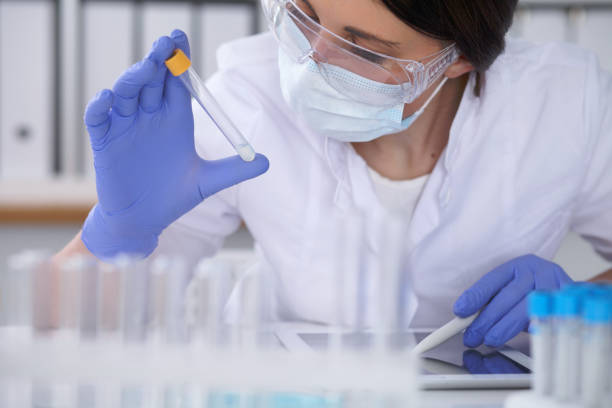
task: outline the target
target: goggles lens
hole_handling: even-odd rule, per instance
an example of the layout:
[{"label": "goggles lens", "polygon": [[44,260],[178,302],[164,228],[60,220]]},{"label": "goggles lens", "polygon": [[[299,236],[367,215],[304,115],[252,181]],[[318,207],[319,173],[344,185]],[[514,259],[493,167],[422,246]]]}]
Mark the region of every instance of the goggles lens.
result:
[{"label": "goggles lens", "polygon": [[446,68],[456,59],[457,55],[454,45],[449,46],[433,56],[427,57],[430,61],[425,64],[418,61],[402,60],[376,53],[356,45],[336,35],[316,22],[291,0],[262,0],[263,9],[270,23],[270,27],[283,50],[298,63],[306,63],[311,58],[317,65],[320,72],[329,84],[339,92],[356,101],[372,105],[386,106],[412,102],[432,83],[441,76]]}]

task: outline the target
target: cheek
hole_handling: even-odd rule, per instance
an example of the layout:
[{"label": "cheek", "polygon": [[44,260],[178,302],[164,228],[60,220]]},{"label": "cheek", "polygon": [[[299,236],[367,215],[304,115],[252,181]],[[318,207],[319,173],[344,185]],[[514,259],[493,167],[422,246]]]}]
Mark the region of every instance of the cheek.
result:
[{"label": "cheek", "polygon": [[432,87],[426,91],[423,95],[419,96],[416,100],[409,104],[404,104],[403,119],[404,119],[412,115],[421,108],[433,90]]}]

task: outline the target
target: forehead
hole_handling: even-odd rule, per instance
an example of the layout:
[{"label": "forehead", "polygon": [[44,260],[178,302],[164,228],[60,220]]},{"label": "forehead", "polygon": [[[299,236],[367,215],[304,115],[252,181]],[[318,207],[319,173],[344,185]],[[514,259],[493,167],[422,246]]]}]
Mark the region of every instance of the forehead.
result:
[{"label": "forehead", "polygon": [[[323,14],[327,17],[333,17],[338,20],[350,21],[353,24],[357,24],[375,26],[380,26],[381,30],[385,25],[389,29],[402,29],[408,26],[399,19],[379,0],[305,0],[306,2],[310,3],[319,15]],[[298,3],[303,0],[293,0]]]},{"label": "forehead", "polygon": [[[416,43],[419,44],[428,43],[437,45],[437,41],[415,30],[396,16],[379,0],[306,0],[314,9],[323,25],[334,32],[338,32],[348,25],[377,36],[397,42],[409,48]],[[304,3],[304,0],[294,0],[297,4]]]}]

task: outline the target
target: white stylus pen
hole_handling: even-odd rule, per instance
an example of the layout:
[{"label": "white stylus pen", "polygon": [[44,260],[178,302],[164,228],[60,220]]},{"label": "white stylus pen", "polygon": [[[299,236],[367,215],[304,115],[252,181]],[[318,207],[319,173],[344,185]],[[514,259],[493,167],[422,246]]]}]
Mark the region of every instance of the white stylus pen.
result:
[{"label": "white stylus pen", "polygon": [[475,314],[465,318],[456,317],[438,329],[434,331],[418,343],[411,353],[420,354],[438,346],[465,329],[476,319],[480,312],[475,313]]}]

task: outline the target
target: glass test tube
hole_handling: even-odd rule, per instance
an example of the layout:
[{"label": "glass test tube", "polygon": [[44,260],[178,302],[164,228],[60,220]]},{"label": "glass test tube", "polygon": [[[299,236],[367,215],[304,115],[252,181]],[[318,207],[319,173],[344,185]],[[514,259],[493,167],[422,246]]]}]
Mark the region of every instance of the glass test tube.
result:
[{"label": "glass test tube", "polygon": [[608,354],[612,337],[612,299],[601,294],[596,294],[585,300],[583,311],[584,330],[582,350],[582,402],[585,407],[593,407],[604,406],[602,402],[605,396],[607,386],[606,382],[610,375],[610,368],[605,357]]},{"label": "glass test tube", "polygon": [[555,363],[554,372],[555,377],[553,391],[556,400],[561,402],[566,401],[572,401],[576,399],[579,391],[577,374],[579,369],[580,363],[579,359],[580,353],[580,295],[575,291],[567,289],[559,292],[555,293],[553,301],[554,312],[556,321],[554,359]]},{"label": "glass test tube", "polygon": [[[46,322],[47,319],[40,318],[40,309],[45,310],[43,301],[49,301],[46,295],[47,289],[44,285],[48,270],[47,265],[48,254],[44,251],[34,250],[25,250],[9,258],[7,270],[2,275],[1,290],[3,315],[2,325],[11,328],[10,334],[26,340],[31,339],[32,331],[38,320]],[[37,299],[36,292],[40,286],[40,299]]]},{"label": "glass test tube", "polygon": [[160,317],[161,328],[164,334],[163,337],[167,343],[186,343],[189,339],[188,329],[186,320],[185,299],[186,290],[190,279],[189,272],[183,259],[176,257],[160,257],[153,262],[152,269],[156,277],[162,279],[155,279],[157,284],[161,283],[161,287],[156,288],[156,293],[152,293],[149,300],[150,315]]},{"label": "glass test tube", "polygon": [[59,329],[66,334],[80,335],[82,340],[92,340],[97,337],[99,321],[98,308],[98,265],[95,258],[82,255],[77,255],[67,260],[61,267],[60,274],[61,275],[59,293]]},{"label": "glass test tube", "polygon": [[197,266],[193,289],[195,293],[195,324],[198,335],[201,339],[213,347],[224,346],[229,342],[229,333],[227,328],[223,321],[223,310],[225,303],[230,296],[232,289],[231,274],[232,276],[232,266],[229,262],[225,262],[218,259],[204,259]]},{"label": "glass test tube", "polygon": [[400,334],[402,326],[403,292],[408,289],[404,285],[402,273],[404,265],[402,261],[405,238],[405,225],[402,218],[396,214],[391,214],[383,220],[381,228],[382,236],[380,236],[382,256],[378,278],[378,316],[374,319],[378,324],[376,329],[377,337],[375,341],[376,352],[382,353],[394,349],[393,336]]},{"label": "glass test tube", "polygon": [[120,309],[121,329],[123,340],[127,342],[138,343],[144,342],[146,339],[149,288],[148,281],[148,265],[146,261],[142,261],[126,255],[120,255],[115,262],[119,272],[121,281],[121,298]]},{"label": "glass test tube", "polygon": [[244,161],[252,161],[255,157],[255,151],[224,111],[210,92],[192,67],[189,58],[178,48],[171,57],[165,62],[167,67],[174,76],[178,77],[203,109],[211,119]]},{"label": "glass test tube", "polygon": [[529,312],[531,320],[529,328],[532,354],[534,366],[533,369],[533,382],[532,387],[535,393],[541,396],[545,396],[550,394],[552,390],[552,343],[552,295],[546,292],[536,291],[529,295]]}]

